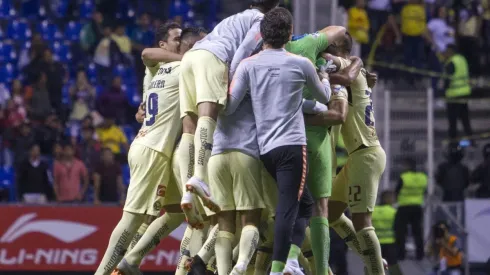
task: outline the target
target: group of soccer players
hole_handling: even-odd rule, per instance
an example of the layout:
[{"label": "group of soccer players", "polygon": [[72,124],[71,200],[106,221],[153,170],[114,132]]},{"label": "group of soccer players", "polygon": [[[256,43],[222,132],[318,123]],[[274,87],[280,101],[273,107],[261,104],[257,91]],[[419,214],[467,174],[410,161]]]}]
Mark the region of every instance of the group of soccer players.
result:
[{"label": "group of soccer players", "polygon": [[[214,265],[220,275],[263,274],[303,274],[300,263],[306,273],[324,275],[331,273],[328,266],[330,247],[329,227],[333,228],[363,260],[367,274],[385,274],[379,243],[371,223],[371,214],[374,208],[378,185],[386,160],[375,131],[371,93],[376,77],[364,70],[360,58],[349,56],[353,40],[343,27],[331,26],[312,34],[292,38],[293,28],[291,12],[278,7],[279,0],[252,0],[250,9],[225,19],[208,34],[201,28],[182,29],[176,22],[162,25],[157,33],[158,48],[144,49],[142,59],[147,68],[144,83],[143,101],[136,116],[142,127],[132,144],[128,155],[131,177],[122,217],[112,234],[105,254],[95,274],[141,274],[139,267],[144,257],[185,220],[188,224],[181,245],[181,253],[176,274],[203,274]],[[341,134],[349,154],[348,162],[337,176],[332,148]],[[343,214],[347,207],[352,214],[352,221]],[[166,214],[158,216],[163,208]]]}]

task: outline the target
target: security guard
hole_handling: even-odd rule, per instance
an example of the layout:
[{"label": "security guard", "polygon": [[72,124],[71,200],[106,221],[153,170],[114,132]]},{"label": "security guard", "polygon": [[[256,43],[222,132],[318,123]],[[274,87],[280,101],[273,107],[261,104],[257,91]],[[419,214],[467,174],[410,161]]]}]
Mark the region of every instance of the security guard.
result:
[{"label": "security guard", "polygon": [[399,206],[395,221],[396,242],[398,251],[398,260],[404,260],[405,256],[405,238],[407,234],[407,226],[410,224],[416,247],[416,256],[419,261],[424,258],[424,248],[422,231],[423,215],[423,211],[422,206],[424,202],[424,197],[427,187],[427,176],[425,173],[416,171],[416,163],[414,159],[408,158],[403,163],[404,169],[400,177],[396,190],[397,198]]},{"label": "security guard", "polygon": [[466,136],[472,136],[472,131],[469,116],[469,111],[467,101],[466,102],[467,97],[471,95],[471,87],[469,81],[470,79],[468,65],[466,58],[462,55],[456,52],[456,45],[449,45],[446,51],[441,55],[445,63],[444,70],[444,74],[447,78],[445,81],[444,86],[445,96],[447,104],[446,111],[449,123],[449,137],[452,139],[457,137],[457,121],[459,118],[462,122],[464,130]]},{"label": "security guard", "polygon": [[394,201],[394,195],[392,191],[384,191],[381,195],[381,204],[376,206],[372,214],[372,223],[380,243],[383,258],[388,262],[389,272],[392,275],[402,275],[402,272],[398,264],[397,257],[397,252],[395,240],[394,226],[397,209],[393,207]]}]

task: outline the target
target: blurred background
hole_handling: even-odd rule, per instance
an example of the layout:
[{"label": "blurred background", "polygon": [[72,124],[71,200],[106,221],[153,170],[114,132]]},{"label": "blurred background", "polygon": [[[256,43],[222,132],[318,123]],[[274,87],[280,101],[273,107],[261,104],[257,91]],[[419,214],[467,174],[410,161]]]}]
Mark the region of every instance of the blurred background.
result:
[{"label": "blurred background", "polygon": [[[223,18],[248,7],[247,1],[209,0],[0,0],[0,203],[0,274],[66,274],[71,273],[90,274],[99,262],[111,231],[121,215],[120,209],[129,179],[126,152],[139,127],[133,118],[141,99],[144,68],[140,56],[142,48],[154,46],[155,28],[171,19],[185,26],[200,26],[210,30]],[[379,189],[396,194],[399,214],[393,222],[397,256],[404,274],[489,274],[490,240],[490,136],[490,0],[292,0],[281,3],[294,13],[296,35],[313,32],[332,24],[346,26],[356,42],[352,54],[362,56],[366,69],[378,73],[379,80],[373,94],[377,131],[388,158],[387,167]],[[173,272],[178,258],[181,232],[177,231],[146,258],[142,269],[150,273]],[[362,266],[357,256],[351,254],[333,232],[331,263],[336,274],[361,274]],[[414,174],[426,176],[419,199],[407,202],[407,188],[413,185]],[[441,249],[441,242],[451,241],[460,250],[463,257],[447,255]],[[347,156],[340,142],[337,151],[340,167]],[[56,197],[52,188],[54,181],[63,187]],[[462,82],[448,76],[457,74]],[[66,162],[76,164],[66,169]]]}]

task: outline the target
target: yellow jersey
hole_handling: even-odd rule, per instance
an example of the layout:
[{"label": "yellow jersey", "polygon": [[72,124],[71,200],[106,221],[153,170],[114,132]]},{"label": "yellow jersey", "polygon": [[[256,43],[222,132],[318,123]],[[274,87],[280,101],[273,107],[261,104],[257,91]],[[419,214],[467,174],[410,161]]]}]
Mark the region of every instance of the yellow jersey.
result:
[{"label": "yellow jersey", "polygon": [[360,43],[365,44],[369,42],[369,32],[370,26],[369,19],[367,13],[365,9],[360,9],[356,7],[353,7],[348,10],[348,31],[356,41]]},{"label": "yellow jersey", "polygon": [[[366,77],[366,72],[363,67],[361,71],[350,87],[344,87],[340,85],[333,85],[331,100],[346,100],[348,103],[348,112],[346,120],[342,125],[340,131],[346,149],[349,155],[362,145],[367,147],[378,146],[380,145],[375,128],[374,112],[371,98],[372,92],[370,88],[368,87]],[[350,65],[351,61],[346,59],[340,58],[341,64],[340,71]]]},{"label": "yellow jersey", "polygon": [[123,144],[127,144],[128,142],[126,136],[119,126],[115,126],[117,125],[113,125],[107,128],[100,128],[96,131],[100,141],[101,142],[103,147],[107,147],[108,148],[115,154],[119,154],[121,151],[120,145]]},{"label": "yellow jersey", "polygon": [[406,4],[401,11],[401,31],[404,35],[411,36],[419,36],[423,34],[426,30],[426,23],[427,21],[425,8],[423,4]]},{"label": "yellow jersey", "polygon": [[181,128],[179,94],[180,61],[168,63],[161,63],[153,67],[148,67],[149,72],[153,77],[146,88],[143,101],[146,105],[146,117],[138,134],[132,144],[140,144],[154,150],[162,153],[171,158],[179,133],[180,135]]}]

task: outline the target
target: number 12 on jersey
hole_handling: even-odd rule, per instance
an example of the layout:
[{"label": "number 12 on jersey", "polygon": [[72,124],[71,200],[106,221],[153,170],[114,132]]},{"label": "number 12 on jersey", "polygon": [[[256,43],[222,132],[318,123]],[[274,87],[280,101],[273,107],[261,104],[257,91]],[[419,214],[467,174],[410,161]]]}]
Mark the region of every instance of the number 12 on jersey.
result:
[{"label": "number 12 on jersey", "polygon": [[373,112],[372,93],[371,91],[367,90],[366,89],[365,93],[370,99],[370,104],[366,106],[365,111],[365,124],[368,126],[374,127],[375,125]]},{"label": "number 12 on jersey", "polygon": [[146,126],[150,126],[154,124],[156,120],[156,116],[158,113],[158,94],[156,93],[150,93],[147,100],[146,113],[146,119],[145,124]]}]

